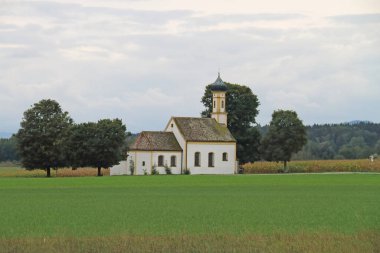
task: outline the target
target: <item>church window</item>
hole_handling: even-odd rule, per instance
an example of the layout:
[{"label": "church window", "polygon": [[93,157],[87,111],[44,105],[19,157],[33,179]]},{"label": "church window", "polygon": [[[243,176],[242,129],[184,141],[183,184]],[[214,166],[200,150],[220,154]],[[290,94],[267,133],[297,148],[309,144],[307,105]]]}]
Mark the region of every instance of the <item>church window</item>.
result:
[{"label": "church window", "polygon": [[145,161],[143,161],[142,164],[142,166],[145,166]]},{"label": "church window", "polygon": [[210,152],[208,155],[208,167],[214,167],[214,153]]},{"label": "church window", "polygon": [[225,151],[223,154],[223,161],[228,161],[228,155]]},{"label": "church window", "polygon": [[171,167],[176,167],[176,156],[171,156]]},{"label": "church window", "polygon": [[165,156],[162,155],[158,156],[158,166],[160,166],[160,167],[164,166],[164,157]]},{"label": "church window", "polygon": [[213,102],[213,107],[216,108],[216,101]]},{"label": "church window", "polygon": [[221,107],[224,108],[224,101],[222,99],[221,103]]},{"label": "church window", "polygon": [[172,123],[171,125],[172,129],[174,125]]},{"label": "church window", "polygon": [[194,166],[196,167],[200,167],[200,152],[196,152],[194,158]]}]

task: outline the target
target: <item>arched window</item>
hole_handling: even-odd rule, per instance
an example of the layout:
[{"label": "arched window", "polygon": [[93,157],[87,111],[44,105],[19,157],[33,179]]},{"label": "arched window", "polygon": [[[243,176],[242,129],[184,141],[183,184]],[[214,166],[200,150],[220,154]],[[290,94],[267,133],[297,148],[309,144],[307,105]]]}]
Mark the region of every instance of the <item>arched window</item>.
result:
[{"label": "arched window", "polygon": [[216,101],[214,101],[213,104],[213,108],[216,108]]},{"label": "arched window", "polygon": [[160,167],[164,166],[164,157],[165,156],[162,155],[158,156],[158,166],[160,166]]},{"label": "arched window", "polygon": [[201,165],[200,160],[200,152],[195,152],[194,161],[194,166],[196,167],[200,167],[200,163]]},{"label": "arched window", "polygon": [[221,108],[224,108],[224,101],[222,99],[221,104]]},{"label": "arched window", "polygon": [[170,164],[171,167],[176,167],[176,156],[171,156],[171,164],[170,162],[171,166]]},{"label": "arched window", "polygon": [[208,155],[208,167],[214,167],[214,153],[210,152]]},{"label": "arched window", "polygon": [[225,151],[223,154],[223,161],[228,161],[228,155]]}]

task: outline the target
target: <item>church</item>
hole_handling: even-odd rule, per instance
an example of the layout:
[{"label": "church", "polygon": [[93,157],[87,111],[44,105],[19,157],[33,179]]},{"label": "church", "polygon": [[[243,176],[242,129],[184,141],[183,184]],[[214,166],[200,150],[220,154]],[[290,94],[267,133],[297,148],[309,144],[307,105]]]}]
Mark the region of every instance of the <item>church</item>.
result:
[{"label": "church", "polygon": [[211,85],[213,110],[211,118],[185,117],[171,117],[163,131],[144,131],[139,134],[134,142],[129,148],[126,161],[122,161],[119,165],[112,167],[110,173],[112,175],[144,175],[157,173],[164,174],[169,170],[174,174],[184,174],[188,172],[191,174],[233,174],[237,172],[236,141],[227,127],[226,97],[227,87],[218,74],[216,81]]}]

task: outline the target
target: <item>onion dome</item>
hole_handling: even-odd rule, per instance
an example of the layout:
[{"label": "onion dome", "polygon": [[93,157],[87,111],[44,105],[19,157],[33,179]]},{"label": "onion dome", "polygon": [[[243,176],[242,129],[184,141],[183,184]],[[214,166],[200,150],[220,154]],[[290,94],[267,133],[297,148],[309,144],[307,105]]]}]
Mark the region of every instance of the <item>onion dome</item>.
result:
[{"label": "onion dome", "polygon": [[227,91],[227,87],[226,85],[220,77],[220,73],[218,71],[218,77],[214,83],[210,85],[212,86],[210,88],[211,90],[212,91]]}]

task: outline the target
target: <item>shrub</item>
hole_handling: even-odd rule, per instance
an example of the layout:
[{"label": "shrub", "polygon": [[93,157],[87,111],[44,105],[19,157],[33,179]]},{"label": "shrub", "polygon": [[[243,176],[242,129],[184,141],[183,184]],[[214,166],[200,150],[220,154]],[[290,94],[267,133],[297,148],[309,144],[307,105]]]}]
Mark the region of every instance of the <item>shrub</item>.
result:
[{"label": "shrub", "polygon": [[171,168],[167,165],[164,166],[166,174],[168,175],[172,174]]},{"label": "shrub", "polygon": [[130,160],[130,171],[131,175],[134,175],[135,168],[134,161],[132,160]]},{"label": "shrub", "polygon": [[184,170],[184,174],[186,175],[190,175],[191,174],[190,169],[189,170],[188,168]]},{"label": "shrub", "polygon": [[157,170],[155,165],[153,166],[152,167],[152,175],[159,175],[159,171]]}]

